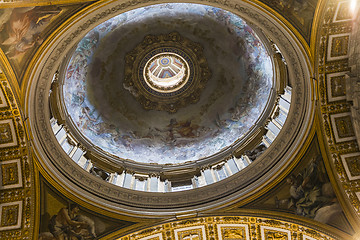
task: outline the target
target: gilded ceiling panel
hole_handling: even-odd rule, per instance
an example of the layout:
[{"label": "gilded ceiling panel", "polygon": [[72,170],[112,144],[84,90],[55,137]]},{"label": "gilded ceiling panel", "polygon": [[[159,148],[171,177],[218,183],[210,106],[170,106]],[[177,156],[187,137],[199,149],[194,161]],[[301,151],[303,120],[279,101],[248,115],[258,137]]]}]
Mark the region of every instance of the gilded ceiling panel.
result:
[{"label": "gilded ceiling panel", "polygon": [[34,217],[35,205],[35,187],[33,171],[33,163],[29,154],[23,123],[19,108],[9,82],[0,68],[0,239],[32,239],[34,225],[35,221]]},{"label": "gilded ceiling panel", "polygon": [[351,111],[352,106],[357,100],[347,96],[350,88],[348,79],[351,69],[349,65],[350,45],[353,28],[353,14],[351,10],[355,10],[355,6],[350,6],[357,1],[330,1],[327,6],[325,15],[322,22],[318,56],[318,72],[317,74],[322,125],[326,137],[324,142],[328,147],[331,157],[330,161],[336,175],[341,183],[342,191],[346,193],[347,197],[347,203],[352,206],[357,213],[360,214],[360,201],[359,197],[360,187],[359,155],[360,155],[359,147],[357,143],[356,132],[353,125],[354,121]]},{"label": "gilded ceiling panel", "polygon": [[310,240],[316,240],[325,239],[329,240],[337,238],[322,233],[318,230],[285,221],[266,218],[247,216],[220,216],[216,217],[207,217],[176,221],[147,228],[118,238],[118,240],[167,240],[171,239],[180,240],[247,240],[253,239],[270,240],[289,240],[293,239]]}]

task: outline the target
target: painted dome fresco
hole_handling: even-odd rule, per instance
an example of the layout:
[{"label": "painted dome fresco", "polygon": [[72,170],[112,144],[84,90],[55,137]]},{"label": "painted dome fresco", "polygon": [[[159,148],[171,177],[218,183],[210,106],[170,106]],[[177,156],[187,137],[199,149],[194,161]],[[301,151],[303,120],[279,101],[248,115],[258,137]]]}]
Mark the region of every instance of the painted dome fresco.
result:
[{"label": "painted dome fresco", "polygon": [[66,66],[62,92],[66,110],[74,125],[84,138],[108,154],[141,163],[178,164],[207,158],[226,151],[231,151],[260,120],[268,104],[273,87],[273,70],[272,61],[265,46],[252,28],[242,19],[236,15],[222,9],[198,4],[173,3],[148,6],[123,13],[106,21],[94,28],[79,42]]}]

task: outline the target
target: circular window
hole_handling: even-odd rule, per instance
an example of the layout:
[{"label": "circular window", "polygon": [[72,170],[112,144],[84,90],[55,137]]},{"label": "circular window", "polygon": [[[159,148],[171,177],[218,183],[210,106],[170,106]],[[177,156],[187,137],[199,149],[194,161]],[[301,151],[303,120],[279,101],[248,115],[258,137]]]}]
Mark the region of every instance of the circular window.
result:
[{"label": "circular window", "polygon": [[189,75],[189,67],[186,61],[178,54],[169,52],[165,52],[156,55],[149,60],[146,64],[144,70],[144,77],[146,82],[150,87],[156,91],[163,92],[173,92],[178,90],[184,86],[187,82]]},{"label": "circular window", "polygon": [[189,39],[184,37],[177,32],[171,32],[168,34],[152,35],[148,35],[134,48],[126,56],[125,75],[124,86],[142,106],[146,110],[166,111],[172,114],[176,113],[180,109],[185,108],[191,104],[196,104],[200,99],[200,95],[203,89],[205,89],[209,79],[211,79],[211,72],[208,66],[207,61],[203,53],[203,49],[202,45]]}]

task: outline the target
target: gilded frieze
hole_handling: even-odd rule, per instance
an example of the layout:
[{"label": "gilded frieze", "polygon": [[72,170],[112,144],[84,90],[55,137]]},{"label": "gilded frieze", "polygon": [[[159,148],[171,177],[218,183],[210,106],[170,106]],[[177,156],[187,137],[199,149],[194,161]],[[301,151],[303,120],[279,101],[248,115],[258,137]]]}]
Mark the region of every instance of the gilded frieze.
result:
[{"label": "gilded frieze", "polygon": [[248,240],[252,239],[273,240],[291,240],[295,239],[308,240],[318,240],[322,239],[326,240],[335,239],[334,237],[324,234],[318,230],[315,230],[308,227],[289,222],[274,219],[246,216],[220,216],[218,217],[206,217],[180,221],[171,222],[141,230],[118,238],[118,240],[168,240],[172,239],[181,240],[235,240]]}]

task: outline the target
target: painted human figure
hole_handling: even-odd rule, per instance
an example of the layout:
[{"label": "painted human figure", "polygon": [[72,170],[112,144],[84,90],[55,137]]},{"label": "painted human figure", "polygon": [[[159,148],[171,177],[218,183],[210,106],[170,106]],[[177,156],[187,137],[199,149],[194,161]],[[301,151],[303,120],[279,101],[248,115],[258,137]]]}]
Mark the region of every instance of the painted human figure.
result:
[{"label": "painted human figure", "polygon": [[[196,124],[192,124],[191,120],[183,121],[178,122],[175,118],[174,118],[170,120],[170,124],[166,126],[168,127],[164,130],[168,132],[168,140],[176,142],[177,138],[193,138],[198,137],[198,135],[197,131],[200,127]],[[160,132],[162,130],[156,129]]]},{"label": "painted human figure", "polygon": [[5,23],[5,27],[8,38],[4,40],[1,44],[9,47],[7,54],[12,58],[13,58],[20,54],[25,52],[36,44],[40,44],[42,40],[40,36],[40,30],[38,27],[42,25],[47,25],[53,17],[57,15],[61,12],[61,8],[53,6],[48,6],[46,7],[22,8],[17,8],[13,10],[8,21]]},{"label": "painted human figure", "polygon": [[49,225],[50,232],[52,233],[56,240],[69,240],[90,239],[83,236],[89,235],[87,230],[89,226],[88,222],[83,221],[79,221],[78,218],[79,206],[75,204],[71,204],[69,208],[64,207],[60,209],[58,213],[51,218]]}]

